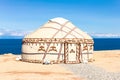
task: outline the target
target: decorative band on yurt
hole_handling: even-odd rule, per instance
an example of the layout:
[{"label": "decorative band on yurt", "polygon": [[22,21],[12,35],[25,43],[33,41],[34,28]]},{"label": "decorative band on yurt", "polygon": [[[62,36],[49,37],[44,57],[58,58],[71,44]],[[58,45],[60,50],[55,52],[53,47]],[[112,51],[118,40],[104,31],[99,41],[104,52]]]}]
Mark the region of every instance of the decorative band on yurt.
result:
[{"label": "decorative band on yurt", "polygon": [[29,43],[52,43],[50,42],[55,43],[66,43],[64,42],[71,43],[80,43],[93,44],[94,43],[92,39],[87,39],[73,38],[24,38],[22,42],[24,43],[22,44]]}]

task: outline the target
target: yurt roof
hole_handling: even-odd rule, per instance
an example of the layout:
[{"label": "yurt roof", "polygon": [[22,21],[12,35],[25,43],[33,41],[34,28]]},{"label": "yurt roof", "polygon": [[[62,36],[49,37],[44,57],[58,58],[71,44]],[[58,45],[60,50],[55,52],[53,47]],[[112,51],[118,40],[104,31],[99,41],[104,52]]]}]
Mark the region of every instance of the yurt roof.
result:
[{"label": "yurt roof", "polygon": [[51,19],[46,23],[40,27],[40,28],[33,32],[25,36],[25,38],[79,38],[88,39],[92,39],[89,35],[78,28],[74,25],[68,20],[63,18],[57,17],[59,18],[55,18]]}]

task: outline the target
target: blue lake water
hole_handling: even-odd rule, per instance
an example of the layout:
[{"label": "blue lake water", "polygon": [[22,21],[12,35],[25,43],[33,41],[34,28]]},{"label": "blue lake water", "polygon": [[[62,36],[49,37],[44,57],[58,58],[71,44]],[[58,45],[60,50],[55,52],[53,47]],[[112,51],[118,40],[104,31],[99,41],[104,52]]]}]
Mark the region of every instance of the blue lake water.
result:
[{"label": "blue lake water", "polygon": [[[101,50],[120,50],[120,38],[94,38],[94,50],[98,50],[96,51]],[[17,54],[21,54],[21,51],[22,39],[0,39],[0,54],[9,53]]]}]

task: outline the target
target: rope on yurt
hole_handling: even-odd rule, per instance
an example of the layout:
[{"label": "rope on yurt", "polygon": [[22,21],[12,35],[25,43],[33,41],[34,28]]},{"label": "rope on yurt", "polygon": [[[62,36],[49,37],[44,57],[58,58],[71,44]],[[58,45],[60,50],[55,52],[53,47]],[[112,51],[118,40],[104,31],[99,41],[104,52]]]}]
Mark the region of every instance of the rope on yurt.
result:
[{"label": "rope on yurt", "polygon": [[[43,62],[45,58],[46,57],[46,53],[47,53],[51,43],[53,42],[50,42],[49,45],[48,45],[46,50],[42,59]],[[58,34],[60,30],[61,32],[62,28],[69,22],[67,22],[63,25],[62,25],[60,29],[54,34],[52,38],[54,38],[57,34],[57,32]],[[51,22],[52,22],[52,21],[51,20]]]}]

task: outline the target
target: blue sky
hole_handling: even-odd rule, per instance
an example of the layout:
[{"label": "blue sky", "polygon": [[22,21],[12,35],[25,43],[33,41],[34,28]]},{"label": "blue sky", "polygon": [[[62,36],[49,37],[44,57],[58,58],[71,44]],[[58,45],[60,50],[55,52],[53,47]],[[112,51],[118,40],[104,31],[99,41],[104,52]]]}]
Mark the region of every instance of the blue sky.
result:
[{"label": "blue sky", "polygon": [[53,18],[57,17],[61,17],[65,18],[69,20],[78,27],[84,31],[96,37],[120,37],[120,0],[0,0],[0,36],[23,36],[28,33],[37,29],[38,28],[50,19]]}]

